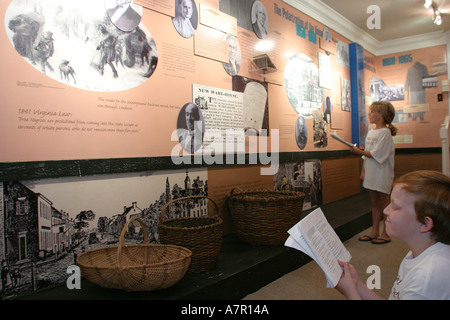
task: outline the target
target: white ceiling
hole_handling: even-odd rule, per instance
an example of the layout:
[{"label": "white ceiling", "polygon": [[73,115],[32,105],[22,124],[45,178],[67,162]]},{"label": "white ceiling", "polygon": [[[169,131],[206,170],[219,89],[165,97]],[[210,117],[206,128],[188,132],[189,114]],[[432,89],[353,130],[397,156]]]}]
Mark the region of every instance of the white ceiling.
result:
[{"label": "white ceiling", "polygon": [[[430,33],[437,31],[445,31],[450,30],[450,0],[433,0],[441,13],[443,22],[439,27],[432,22],[433,9],[424,7],[424,0],[315,0],[321,2],[334,10],[380,42],[384,41]],[[367,21],[373,12],[367,13],[367,8],[371,5],[376,5],[380,8],[381,22],[381,29],[376,29],[370,30],[367,26]]]}]

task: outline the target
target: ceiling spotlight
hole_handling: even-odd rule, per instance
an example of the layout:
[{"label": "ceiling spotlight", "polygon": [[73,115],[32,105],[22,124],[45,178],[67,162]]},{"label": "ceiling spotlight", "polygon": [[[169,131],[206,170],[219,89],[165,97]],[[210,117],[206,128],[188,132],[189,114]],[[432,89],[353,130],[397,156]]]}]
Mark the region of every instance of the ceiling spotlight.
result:
[{"label": "ceiling spotlight", "polygon": [[437,10],[435,10],[433,18],[435,24],[437,25],[441,25],[442,21],[441,15],[439,11]]},{"label": "ceiling spotlight", "polygon": [[425,8],[429,8],[431,6],[432,2],[432,0],[425,0],[424,6]]}]

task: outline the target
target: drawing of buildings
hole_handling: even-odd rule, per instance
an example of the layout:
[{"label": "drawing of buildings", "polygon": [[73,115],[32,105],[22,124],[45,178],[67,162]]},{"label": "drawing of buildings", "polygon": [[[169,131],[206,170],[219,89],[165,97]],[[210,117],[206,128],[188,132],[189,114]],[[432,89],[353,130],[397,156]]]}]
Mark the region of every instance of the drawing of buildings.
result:
[{"label": "drawing of buildings", "polygon": [[68,214],[53,207],[51,201],[41,194],[35,193],[19,182],[5,182],[3,185],[3,201],[2,205],[3,211],[3,237],[4,246],[2,254],[2,258],[13,264],[39,260],[51,255],[58,254],[68,250],[71,246],[71,230],[70,226],[71,222],[68,218]]},{"label": "drawing of buildings", "polygon": [[[178,198],[199,195],[207,195],[207,181],[198,177],[191,179],[187,171],[184,180],[179,179],[172,187],[170,173],[165,180],[165,185],[151,187],[161,190],[160,196],[155,199],[149,199],[149,206],[143,205],[131,200],[131,205],[125,205],[116,212],[111,212],[108,216],[100,217],[94,221],[95,212],[84,209],[91,207],[93,203],[80,203],[81,207],[78,212],[66,212],[54,206],[55,199],[51,199],[46,195],[34,191],[21,182],[0,182],[0,257],[2,276],[0,287],[0,299],[63,282],[67,277],[66,271],[68,266],[75,264],[77,255],[84,251],[108,245],[117,245],[121,231],[130,218],[137,217],[144,221],[150,243],[159,243],[158,225],[162,208],[170,201]],[[175,202],[167,211],[166,219],[178,216],[199,216],[207,213],[206,199]],[[141,242],[142,232],[138,226],[130,225],[127,234],[127,239]],[[90,226],[80,216],[89,211],[93,222]]]}]

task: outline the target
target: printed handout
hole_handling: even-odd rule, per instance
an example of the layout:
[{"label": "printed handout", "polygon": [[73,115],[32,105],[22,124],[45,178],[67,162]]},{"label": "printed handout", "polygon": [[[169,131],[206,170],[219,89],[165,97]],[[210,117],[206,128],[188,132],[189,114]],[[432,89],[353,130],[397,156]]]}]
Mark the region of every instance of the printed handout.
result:
[{"label": "printed handout", "polygon": [[351,255],[345,247],[335,232],[326,219],[321,209],[317,208],[290,229],[288,230],[289,236],[284,245],[303,252],[316,261],[325,273],[327,281],[327,288],[333,288],[337,285],[342,273],[342,268],[338,265],[338,260],[347,262],[351,260]]}]

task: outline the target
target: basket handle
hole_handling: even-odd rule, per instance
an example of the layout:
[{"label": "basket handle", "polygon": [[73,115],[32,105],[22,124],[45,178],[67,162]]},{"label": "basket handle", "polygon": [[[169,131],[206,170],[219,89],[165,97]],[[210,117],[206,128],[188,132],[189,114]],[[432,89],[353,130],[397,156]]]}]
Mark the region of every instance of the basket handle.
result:
[{"label": "basket handle", "polygon": [[233,188],[230,192],[230,193],[232,196],[238,194],[242,194],[242,189],[238,187]]},{"label": "basket handle", "polygon": [[[143,233],[144,241],[143,239],[144,244],[148,244],[148,237],[145,224],[144,223],[140,218],[136,217],[131,217],[125,224],[122,230],[120,235],[117,253],[117,266],[119,269],[121,268],[120,263],[120,258],[122,250],[125,235],[128,230],[128,227],[131,222],[135,221],[139,222],[140,225]],[[145,261],[148,261],[148,254],[146,249],[145,252],[145,258],[144,256]]]},{"label": "basket handle", "polygon": [[[160,218],[160,223],[163,223],[163,220],[165,212],[169,206],[173,203],[177,201],[184,200],[198,199],[202,199],[206,198],[213,203],[214,207],[215,207],[216,215],[218,215],[218,207],[216,203],[212,199],[207,196],[192,196],[190,197],[183,197],[171,200],[172,201],[167,202],[161,211]],[[208,211],[208,215],[210,215],[209,213],[209,209]]]}]

